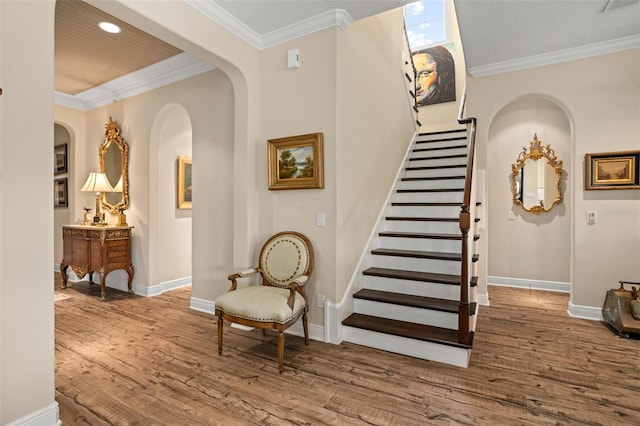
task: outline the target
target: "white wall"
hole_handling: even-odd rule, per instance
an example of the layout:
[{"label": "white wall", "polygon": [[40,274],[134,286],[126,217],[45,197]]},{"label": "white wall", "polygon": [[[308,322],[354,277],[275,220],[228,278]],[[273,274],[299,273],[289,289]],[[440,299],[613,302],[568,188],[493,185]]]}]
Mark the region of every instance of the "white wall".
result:
[{"label": "white wall", "polygon": [[[554,104],[560,107],[568,118],[571,128],[571,145],[569,155],[561,157],[568,172],[566,186],[569,198],[564,201],[569,207],[570,259],[571,305],[592,307],[595,311],[600,310],[607,289],[617,287],[617,280],[632,280],[640,275],[640,263],[638,259],[640,247],[640,190],[584,191],[584,154],[591,153],[640,149],[640,51],[636,49],[558,64],[479,78],[468,78],[468,115],[478,117],[479,168],[486,170],[492,163],[490,158],[493,154],[490,128],[499,111],[517,99],[533,95],[553,100]],[[506,212],[504,206],[488,205],[489,216],[504,219]],[[587,224],[587,213],[590,209],[599,213],[599,222],[594,225]],[[584,70],[603,70],[602,79]],[[554,147],[557,136],[543,138]],[[534,240],[528,244],[541,245],[542,241]],[[489,182],[489,188],[493,188],[495,182]],[[561,216],[553,219],[563,220]]]},{"label": "white wall", "polygon": [[0,98],[0,218],[0,424],[6,424],[28,416],[39,424],[54,424],[57,419],[57,404],[54,399],[54,372],[53,281],[51,260],[53,256],[53,145],[53,121],[54,1],[41,1],[36,8],[31,2],[1,1],[0,6],[0,80],[3,93]]}]

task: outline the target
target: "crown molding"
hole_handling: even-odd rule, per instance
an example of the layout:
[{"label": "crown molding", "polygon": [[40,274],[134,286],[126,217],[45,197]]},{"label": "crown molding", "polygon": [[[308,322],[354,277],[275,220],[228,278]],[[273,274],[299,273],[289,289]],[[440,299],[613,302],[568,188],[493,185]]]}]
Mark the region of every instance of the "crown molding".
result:
[{"label": "crown molding", "polygon": [[209,71],[216,67],[203,62],[187,53],[181,53],[137,71],[112,80],[101,85],[87,90],[76,95],[69,95],[55,91],[54,98],[55,104],[81,110],[86,111],[126,98],[133,96]]},{"label": "crown molding", "polygon": [[538,55],[474,67],[469,67],[467,70],[471,76],[476,78],[525,69],[554,64],[605,54],[626,50],[640,48],[640,34],[599,43]]},{"label": "crown molding", "polygon": [[261,38],[259,34],[236,18],[221,7],[211,0],[183,0],[189,5],[224,28],[241,38],[253,46],[259,49],[261,48]]},{"label": "crown molding", "polygon": [[218,5],[212,0],[183,0],[188,4],[221,26],[242,39],[257,49],[262,50],[285,42],[300,37],[335,26],[337,26],[343,30],[353,23],[353,19],[346,10],[338,9],[334,9],[263,35],[262,36],[250,28]]},{"label": "crown molding", "polygon": [[266,34],[262,38],[261,49],[267,48],[307,35],[329,28],[336,26],[343,30],[353,23],[353,19],[347,11],[342,9],[334,9],[315,16]]}]

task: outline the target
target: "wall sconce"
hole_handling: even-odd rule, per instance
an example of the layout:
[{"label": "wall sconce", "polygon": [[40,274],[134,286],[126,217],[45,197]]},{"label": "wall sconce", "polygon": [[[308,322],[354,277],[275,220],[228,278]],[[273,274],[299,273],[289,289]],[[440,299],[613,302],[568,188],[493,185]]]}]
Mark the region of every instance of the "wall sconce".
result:
[{"label": "wall sconce", "polygon": [[104,219],[104,215],[101,211],[101,205],[102,193],[107,192],[114,192],[114,188],[110,184],[105,173],[95,172],[91,172],[81,191],[90,192],[96,192],[96,201],[95,214],[93,218],[93,225],[106,225]]}]

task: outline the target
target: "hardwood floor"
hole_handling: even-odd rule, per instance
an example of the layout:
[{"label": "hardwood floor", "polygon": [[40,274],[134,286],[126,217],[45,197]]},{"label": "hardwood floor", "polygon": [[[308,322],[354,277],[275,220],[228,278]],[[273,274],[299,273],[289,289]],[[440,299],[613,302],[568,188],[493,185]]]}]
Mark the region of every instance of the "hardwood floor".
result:
[{"label": "hardwood floor", "polygon": [[601,323],[570,318],[566,313],[569,295],[490,286],[491,307],[481,307],[470,366],[468,370],[345,343],[340,346],[313,341],[306,347],[301,337],[287,336],[284,373],[278,374],[276,337],[269,334],[263,341],[261,332],[225,328],[225,346],[222,357],[217,354],[215,317],[189,309],[190,288],[176,290],[154,298],[142,298],[107,288],[107,301],[101,302],[99,286],[81,282],[62,290],[60,279],[56,273],[56,294],[71,296],[55,303],[56,363],[56,396],[63,425],[234,425],[238,424],[303,425],[542,425],[547,424],[640,425],[640,340],[620,338]]}]

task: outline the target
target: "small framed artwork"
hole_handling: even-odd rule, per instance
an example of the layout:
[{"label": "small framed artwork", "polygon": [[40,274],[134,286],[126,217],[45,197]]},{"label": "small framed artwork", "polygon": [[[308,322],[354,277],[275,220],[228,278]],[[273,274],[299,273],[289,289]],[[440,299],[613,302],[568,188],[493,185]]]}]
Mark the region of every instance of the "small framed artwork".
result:
[{"label": "small framed artwork", "polygon": [[192,209],[192,162],[191,158],[181,156],[178,158],[177,171],[177,209]]},{"label": "small framed artwork", "polygon": [[56,175],[60,174],[67,173],[68,169],[67,152],[67,143],[63,144],[59,144],[54,147],[54,172]]},{"label": "small framed artwork", "polygon": [[269,190],[304,189],[319,189],[324,188],[323,163],[323,133],[312,133],[303,135],[268,140],[268,172]]},{"label": "small framed artwork", "polygon": [[67,178],[60,178],[54,180],[54,207],[68,207],[68,182]]},{"label": "small framed artwork", "polygon": [[623,151],[619,152],[595,153],[585,155],[585,190],[591,190],[622,189],[640,189],[640,151]]}]

